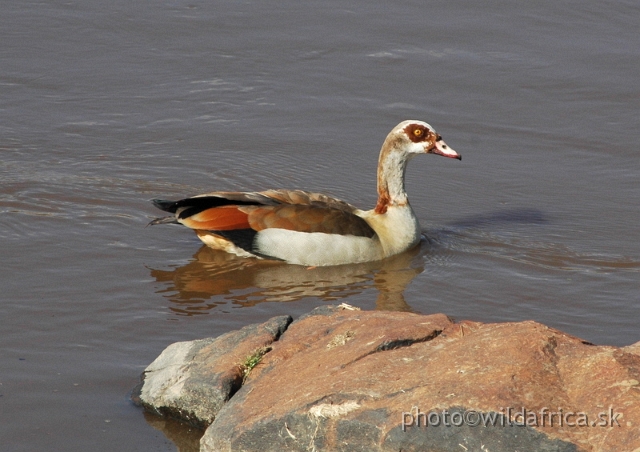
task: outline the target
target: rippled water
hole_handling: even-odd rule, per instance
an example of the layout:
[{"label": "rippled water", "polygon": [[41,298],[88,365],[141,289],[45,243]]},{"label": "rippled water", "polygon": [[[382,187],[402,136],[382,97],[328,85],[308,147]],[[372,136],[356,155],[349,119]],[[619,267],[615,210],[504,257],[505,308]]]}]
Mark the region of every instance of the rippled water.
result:
[{"label": "rippled water", "polygon": [[[171,450],[192,448],[198,435],[181,426],[141,413],[127,398],[143,369],[170,343],[215,335],[280,314],[300,315],[321,304],[345,302],[368,309],[409,310],[488,322],[533,319],[599,344],[626,345],[640,340],[640,262],[638,122],[640,118],[638,7],[635,2],[530,2],[523,4],[445,2],[438,4],[339,1],[314,5],[295,2],[89,2],[52,3],[18,2],[4,6],[0,21],[0,234],[2,249],[0,321],[0,440],[4,450]],[[464,159],[460,162],[428,156],[412,160],[406,185],[425,234],[420,248],[380,263],[313,269],[236,258],[204,248],[190,231],[170,226],[144,227],[158,213],[148,201],[153,197],[176,198],[213,190],[253,190],[284,187],[326,192],[367,209],[375,204],[375,169],[379,148],[388,131],[403,119],[426,119]]]}]

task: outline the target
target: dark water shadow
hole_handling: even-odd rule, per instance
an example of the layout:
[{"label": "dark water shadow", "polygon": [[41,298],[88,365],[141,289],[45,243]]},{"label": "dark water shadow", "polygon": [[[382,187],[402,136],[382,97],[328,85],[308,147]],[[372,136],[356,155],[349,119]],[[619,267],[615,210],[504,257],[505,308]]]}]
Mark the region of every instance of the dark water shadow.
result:
[{"label": "dark water shadow", "polygon": [[640,272],[640,262],[633,257],[600,253],[579,252],[562,243],[545,241],[528,235],[522,236],[510,234],[500,234],[508,227],[520,224],[544,226],[554,221],[549,215],[538,209],[530,208],[515,208],[460,218],[447,224],[446,228],[431,231],[431,237],[440,243],[445,243],[450,250],[462,251],[478,255],[486,255],[547,269],[553,270],[599,272],[603,273],[625,271]]},{"label": "dark water shadow", "polygon": [[373,288],[377,289],[376,310],[410,311],[403,294],[409,283],[425,269],[421,258],[423,246],[429,246],[425,241],[421,246],[382,261],[359,264],[324,267],[308,267],[255,259],[244,259],[203,246],[193,255],[193,260],[186,264],[172,269],[150,269],[150,275],[164,286],[159,292],[171,302],[169,309],[177,315],[192,315],[207,314],[217,307],[230,303],[239,307],[250,307],[265,302],[290,302],[312,297],[332,303]]},{"label": "dark water shadow", "polygon": [[515,208],[464,217],[447,224],[447,226],[457,229],[484,228],[517,224],[546,224],[551,221],[548,215],[538,209],[530,208]]}]

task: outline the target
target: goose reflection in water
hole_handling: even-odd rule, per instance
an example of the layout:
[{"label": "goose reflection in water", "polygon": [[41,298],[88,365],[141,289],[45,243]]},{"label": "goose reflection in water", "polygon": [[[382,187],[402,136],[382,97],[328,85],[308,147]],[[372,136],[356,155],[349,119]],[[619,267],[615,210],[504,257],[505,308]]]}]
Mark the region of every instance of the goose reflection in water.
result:
[{"label": "goose reflection in water", "polygon": [[244,259],[204,246],[197,251],[189,263],[169,270],[151,269],[149,274],[166,287],[157,292],[165,295],[172,303],[169,309],[178,315],[190,315],[207,314],[218,306],[225,305],[231,302],[242,307],[251,307],[263,302],[290,302],[309,297],[315,297],[330,303],[361,293],[374,287],[377,291],[376,310],[411,311],[404,298],[403,292],[411,281],[424,270],[421,249],[428,244],[423,241],[421,245],[403,253],[381,261],[326,267],[308,267],[255,259]]}]

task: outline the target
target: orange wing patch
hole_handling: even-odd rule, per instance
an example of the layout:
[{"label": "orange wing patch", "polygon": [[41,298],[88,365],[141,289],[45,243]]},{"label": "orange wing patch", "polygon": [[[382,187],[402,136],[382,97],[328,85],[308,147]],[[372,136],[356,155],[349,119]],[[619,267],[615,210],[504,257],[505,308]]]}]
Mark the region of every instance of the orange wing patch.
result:
[{"label": "orange wing patch", "polygon": [[222,206],[204,210],[192,216],[180,220],[181,223],[193,229],[215,231],[222,231],[238,229],[245,229],[250,228],[247,214],[238,209],[238,206]]}]

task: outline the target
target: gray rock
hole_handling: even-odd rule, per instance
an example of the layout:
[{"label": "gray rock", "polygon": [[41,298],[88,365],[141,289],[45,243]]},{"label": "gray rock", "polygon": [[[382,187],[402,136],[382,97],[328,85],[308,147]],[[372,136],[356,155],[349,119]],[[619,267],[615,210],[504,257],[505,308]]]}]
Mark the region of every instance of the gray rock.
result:
[{"label": "gray rock", "polygon": [[203,428],[211,424],[222,407],[242,385],[245,376],[244,361],[257,350],[276,341],[292,321],[290,315],[271,318],[266,323],[250,325],[215,338],[174,343],[166,348],[157,359],[146,368],[142,376],[142,383],[135,392],[134,400],[149,411],[178,419],[196,427]]}]

